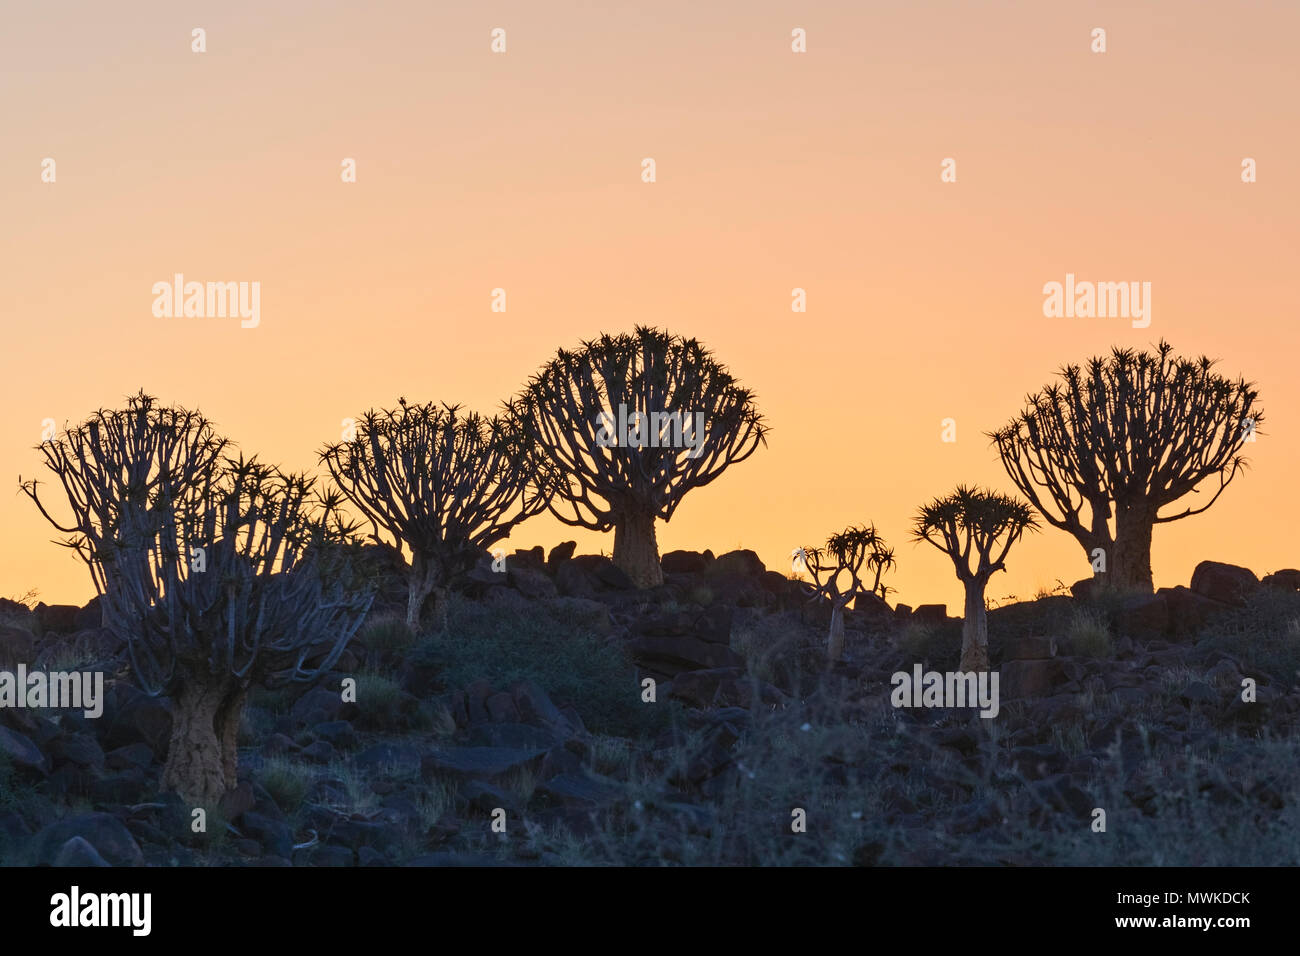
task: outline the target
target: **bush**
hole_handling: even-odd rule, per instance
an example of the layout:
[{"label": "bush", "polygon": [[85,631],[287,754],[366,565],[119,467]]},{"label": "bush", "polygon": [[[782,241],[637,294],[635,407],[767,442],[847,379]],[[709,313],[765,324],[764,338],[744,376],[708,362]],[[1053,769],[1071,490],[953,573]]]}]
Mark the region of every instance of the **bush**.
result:
[{"label": "bush", "polygon": [[435,691],[457,690],[481,678],[500,690],[519,679],[532,679],[555,700],[572,700],[590,732],[620,736],[647,736],[667,725],[669,706],[642,704],[633,666],[624,650],[598,639],[595,619],[576,619],[571,610],[537,604],[523,610],[499,606],[486,606],[453,595],[449,605],[448,627],[444,633],[427,635],[411,654],[412,665],[436,671]]},{"label": "bush", "polygon": [[1288,684],[1294,683],[1300,670],[1300,593],[1262,589],[1247,597],[1247,607],[1230,610],[1205,626],[1198,637],[1198,641],[1208,641],[1209,645],[1232,655],[1248,668],[1256,669]]},{"label": "bush", "polygon": [[1113,651],[1113,643],[1108,623],[1104,614],[1094,607],[1083,606],[1075,609],[1074,616],[1067,633],[1070,648],[1076,654],[1096,659],[1109,658]]}]

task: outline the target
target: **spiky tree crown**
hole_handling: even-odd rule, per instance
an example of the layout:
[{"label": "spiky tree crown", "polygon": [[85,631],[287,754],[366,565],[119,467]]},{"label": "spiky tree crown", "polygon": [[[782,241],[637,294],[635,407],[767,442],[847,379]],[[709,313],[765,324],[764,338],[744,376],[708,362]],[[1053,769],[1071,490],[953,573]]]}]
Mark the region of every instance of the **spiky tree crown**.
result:
[{"label": "spiky tree crown", "polygon": [[[1172,346],[1162,340],[1153,352],[1114,348],[1109,358],[1095,357],[1083,366],[1070,365],[1060,370],[1060,381],[1027,398],[1027,407],[1005,427],[990,434],[1010,477],[1050,524],[1073,533],[1101,532],[1112,515],[1111,504],[1149,508],[1156,522],[1170,521],[1207,510],[1245,463],[1240,447],[1256,433],[1263,417],[1255,387],[1243,379],[1232,381],[1213,372],[1216,362],[1203,356],[1196,360],[1172,356]],[[1194,490],[1201,481],[1217,474],[1220,486],[1203,506],[1160,517],[1157,510]],[[1085,503],[1091,512],[1086,519],[1082,514]]]},{"label": "spiky tree crown", "polygon": [[[1038,526],[1029,504],[999,493],[960,485],[951,495],[936,499],[920,508],[914,520],[913,540],[928,542],[951,557],[962,580],[1004,569],[1005,558],[1011,546],[1028,530],[1036,530]],[[976,559],[974,567],[969,563],[972,556]]]},{"label": "spiky tree crown", "polygon": [[138,515],[117,546],[133,558],[120,562],[105,594],[110,629],[127,644],[134,676],[149,693],[167,693],[186,680],[228,676],[244,686],[311,680],[334,665],[373,600],[369,584],[354,574],[340,545],[351,542],[355,528],[341,515],[339,495],[317,493],[314,480],[240,457],[226,458],[210,482],[180,490],[165,479],[157,489],[157,507],[148,517]]},{"label": "spiky tree crown", "polygon": [[201,413],[176,406],[164,406],[142,390],[128,399],[125,409],[99,409],[80,424],[38,446],[47,468],[57,476],[73,513],[70,522],[56,519],[41,500],[37,480],[20,481],[21,490],[31,498],[49,523],[70,537],[60,543],[74,550],[89,566],[98,592],[104,593],[106,565],[122,557],[122,538],[127,525],[156,509],[161,488],[167,487],[169,495],[183,502],[187,491],[209,482],[228,441],[216,434],[210,422]]},{"label": "spiky tree crown", "polygon": [[325,448],[320,457],[345,496],[370,520],[374,539],[382,541],[381,529],[391,535],[396,549],[406,547],[454,566],[471,562],[480,551],[506,536],[521,521],[544,510],[555,483],[549,463],[535,453],[535,445],[507,419],[460,412],[460,405],[411,404],[400,398],[398,408],[367,411],[357,423],[355,438]]},{"label": "spiky tree crown", "polygon": [[[699,342],[649,327],[637,327],[632,334],[603,335],[573,351],[563,350],[534,376],[511,406],[511,414],[534,436],[566,480],[552,504],[552,512],[564,523],[603,531],[612,527],[617,513],[630,507],[668,520],[688,490],[711,483],[728,466],[747,459],[766,439],[767,428],[752,395]],[[632,415],[689,416],[704,412],[705,434],[691,437],[701,442],[699,451],[667,442],[643,445],[601,445],[601,413],[617,420],[622,405]]]},{"label": "spiky tree crown", "polygon": [[[879,584],[882,574],[895,566],[894,551],[886,545],[874,525],[864,527],[854,526],[829,537],[824,548],[800,548],[797,553],[813,580],[804,590],[812,597],[845,598],[860,593],[878,593],[883,599],[886,589]],[[862,577],[863,568],[874,574],[872,586],[865,586]]]}]

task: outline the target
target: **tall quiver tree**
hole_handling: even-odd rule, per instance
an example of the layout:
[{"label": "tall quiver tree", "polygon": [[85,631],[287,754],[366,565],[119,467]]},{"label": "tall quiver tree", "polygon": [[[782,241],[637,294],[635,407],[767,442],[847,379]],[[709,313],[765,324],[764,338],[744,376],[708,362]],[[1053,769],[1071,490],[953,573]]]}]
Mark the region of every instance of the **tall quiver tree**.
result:
[{"label": "tall quiver tree", "polygon": [[271,687],[316,680],[335,664],[372,604],[371,587],[353,571],[347,556],[352,529],[339,517],[339,496],[316,494],[313,480],[241,458],[225,460],[211,480],[196,488],[176,489],[165,479],[157,489],[157,509],[123,532],[121,547],[144,559],[122,563],[104,593],[112,633],[127,644],[133,676],[149,694],[173,696],[173,728],[161,784],[199,805],[212,806],[237,783],[237,732],[249,686]]},{"label": "tall quiver tree", "polygon": [[191,490],[207,484],[228,441],[215,433],[210,422],[200,413],[175,406],[163,406],[142,391],[128,399],[125,409],[95,411],[87,420],[38,446],[47,468],[59,478],[71,512],[71,518],[56,518],[41,498],[38,480],[20,481],[20,486],[52,526],[69,537],[60,543],[72,549],[88,565],[97,593],[104,594],[120,562],[144,560],[142,555],[123,547],[124,529],[136,522],[148,523],[163,487],[183,501]]},{"label": "tall quiver tree", "polygon": [[[874,526],[851,527],[828,538],[825,548],[801,548],[796,550],[796,560],[809,572],[812,582],[803,586],[811,600],[827,599],[831,606],[831,617],[827,648],[829,662],[842,660],[845,638],[844,611],[848,604],[861,594],[875,594],[884,598],[885,589],[881,582],[882,574],[895,565],[893,549],[887,547]],[[868,574],[872,579],[869,588],[863,581]]]},{"label": "tall quiver tree", "polygon": [[1029,505],[1016,499],[993,492],[959,486],[953,494],[922,506],[915,516],[914,540],[928,542],[949,556],[965,589],[962,647],[960,669],[964,672],[987,670],[989,666],[987,617],[985,595],[986,586],[993,573],[1005,569],[1005,559],[1012,545],[1029,529],[1038,527]]},{"label": "tall quiver tree", "polygon": [[530,380],[512,406],[512,413],[565,477],[549,508],[565,524],[600,531],[615,530],[613,561],[641,589],[663,583],[654,522],[670,520],[688,491],[709,484],[729,466],[748,458],[765,440],[767,429],[750,393],[697,341],[649,327],[637,327],[632,334],[603,335],[573,351],[562,350]]},{"label": "tall quiver tree", "polygon": [[[1027,407],[1005,427],[991,434],[1010,478],[1049,524],[1071,533],[1085,550],[1099,580],[1117,589],[1152,591],[1151,546],[1154,525],[1207,511],[1243,466],[1242,445],[1253,441],[1263,417],[1254,386],[1241,379],[1233,381],[1214,373],[1214,360],[1175,358],[1170,345],[1161,340],[1154,353],[1114,348],[1109,358],[1095,357],[1084,366],[1070,365],[1060,371],[1060,381],[1027,398]],[[1159,511],[1195,491],[1204,480],[1218,485],[1205,503],[1164,514]]]},{"label": "tall quiver tree", "polygon": [[355,435],[325,448],[320,457],[344,495],[371,522],[373,539],[384,543],[386,532],[399,552],[410,551],[407,624],[418,629],[423,607],[432,592],[442,627],[446,621],[446,587],[456,573],[470,569],[484,550],[508,536],[517,524],[544,510],[554,483],[549,462],[537,453],[529,437],[505,418],[460,412],[459,406],[415,405],[400,399],[397,409],[368,411],[357,423]]}]

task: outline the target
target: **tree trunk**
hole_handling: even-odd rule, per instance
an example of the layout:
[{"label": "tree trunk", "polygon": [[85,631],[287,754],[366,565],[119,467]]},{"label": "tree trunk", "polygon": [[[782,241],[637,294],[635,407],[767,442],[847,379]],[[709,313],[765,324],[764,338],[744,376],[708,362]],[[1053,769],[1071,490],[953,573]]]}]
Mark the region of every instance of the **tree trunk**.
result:
[{"label": "tree trunk", "polygon": [[214,727],[218,731],[222,754],[222,762],[228,790],[237,786],[238,754],[238,732],[247,695],[246,688],[238,687],[225,700],[217,713]]},{"label": "tree trunk", "polygon": [[213,807],[236,783],[237,754],[236,739],[245,692],[227,680],[203,683],[192,679],[183,686],[174,700],[173,725],[168,754],[162,777],[163,789],[177,792],[197,806]]},{"label": "tree trunk", "polygon": [[636,587],[645,589],[662,585],[664,579],[658,551],[653,514],[637,511],[625,511],[616,516],[615,523],[615,537],[613,563],[628,575]]},{"label": "tree trunk", "polygon": [[965,603],[963,623],[962,651],[959,669],[963,672],[987,671],[989,667],[988,649],[987,614],[985,602],[985,591],[987,580],[979,575],[964,582],[965,586]]},{"label": "tree trunk", "polygon": [[832,612],[828,642],[828,660],[833,663],[842,660],[845,640],[844,609],[846,603],[837,600],[832,602]]},{"label": "tree trunk", "polygon": [[1116,507],[1116,535],[1107,575],[1111,586],[1118,590],[1140,590],[1146,593],[1153,593],[1153,577],[1150,561],[1154,515],[1149,509]]},{"label": "tree trunk", "polygon": [[406,623],[413,633],[418,633],[422,609],[435,584],[436,564],[419,552],[413,552],[411,566],[408,578],[408,605]]}]

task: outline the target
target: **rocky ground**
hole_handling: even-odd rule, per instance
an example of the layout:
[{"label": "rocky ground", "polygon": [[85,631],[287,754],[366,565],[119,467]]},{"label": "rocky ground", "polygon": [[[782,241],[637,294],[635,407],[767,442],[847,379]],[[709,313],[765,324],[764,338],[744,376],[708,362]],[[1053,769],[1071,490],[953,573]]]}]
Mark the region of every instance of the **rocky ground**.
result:
[{"label": "rocky ground", "polygon": [[[500,574],[486,561],[457,587],[445,632],[412,634],[400,620],[404,596],[396,563],[367,624],[332,674],[313,688],[253,692],[240,731],[240,785],[195,833],[192,808],[158,788],[171,728],[171,703],[134,689],[122,649],[100,628],[98,607],[0,605],[0,667],[106,671],[106,702],[98,720],[73,712],[0,709],[0,861],[13,865],[184,865],[767,864],[832,865],[983,864],[1258,865],[1300,863],[1300,748],[1300,570],[1261,579],[1245,569],[1205,561],[1187,586],[1137,596],[1091,593],[1088,585],[990,611],[990,651],[1000,676],[1001,710],[993,720],[957,708],[897,709],[889,704],[893,672],[958,667],[961,624],[936,606],[892,608],[873,598],[848,613],[847,659],[828,668],[823,660],[828,609],[808,604],[796,582],[765,568],[752,552],[666,554],[664,588],[638,592],[606,557],[574,555],[571,544],[513,554]],[[357,679],[357,702],[344,703],[338,687],[346,676]]]}]

